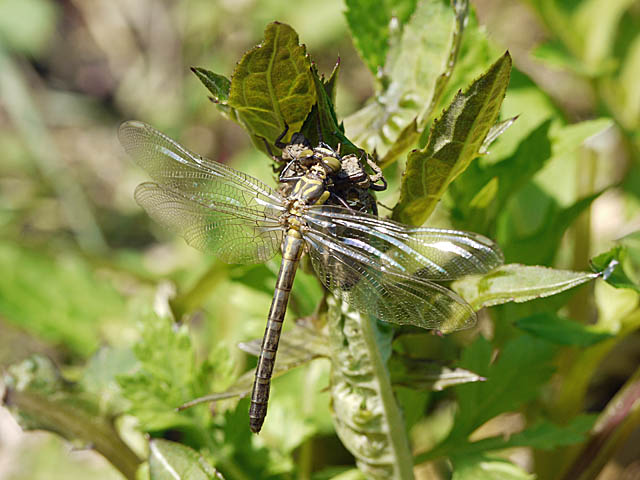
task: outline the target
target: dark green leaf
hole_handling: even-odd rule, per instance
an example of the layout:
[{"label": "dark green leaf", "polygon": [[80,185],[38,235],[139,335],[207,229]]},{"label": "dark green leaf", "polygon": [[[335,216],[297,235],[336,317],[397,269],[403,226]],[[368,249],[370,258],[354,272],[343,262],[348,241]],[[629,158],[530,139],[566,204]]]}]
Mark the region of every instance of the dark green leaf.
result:
[{"label": "dark green leaf", "polygon": [[393,218],[407,224],[420,225],[427,219],[451,182],[466,169],[470,162],[476,157],[487,134],[498,118],[500,108],[509,80],[511,65],[511,59],[508,53],[502,57],[481,77],[472,84],[467,91],[458,93],[449,107],[433,125],[428,144],[424,149],[411,152],[408,158],[407,165],[402,184],[400,198],[393,212]]},{"label": "dark green leaf", "polygon": [[149,442],[149,464],[150,480],[218,480],[223,479],[222,475],[218,472],[199,454],[194,450],[181,444],[161,439],[154,439]]},{"label": "dark green leaf", "polygon": [[323,141],[335,148],[340,144],[342,153],[353,153],[357,152],[357,148],[344,136],[342,127],[338,122],[333,103],[327,90],[329,84],[319,77],[317,70],[314,65],[311,71],[317,94],[317,102],[313,107],[304,124],[301,130],[304,135],[313,145]]},{"label": "dark green leaf", "polygon": [[[389,39],[394,28],[400,30],[416,8],[416,0],[388,0],[384,1],[368,0],[346,0],[345,16],[353,37],[354,43],[364,61],[374,75],[378,74],[378,69],[383,67],[389,46]],[[391,25],[392,19],[399,24],[395,26]]]},{"label": "dark green leaf", "polygon": [[561,345],[569,345],[583,347],[587,347],[612,337],[610,333],[598,331],[590,327],[556,315],[552,313],[541,313],[520,319],[515,322],[515,326],[525,331],[533,336]]},{"label": "dark green leaf", "polygon": [[572,445],[584,442],[589,432],[597,419],[597,415],[581,415],[576,417],[566,425],[557,425],[544,420],[520,432],[505,437],[504,435],[495,436],[472,442],[459,440],[454,444],[444,444],[433,451],[420,457],[421,461],[434,459],[441,455],[447,446],[451,448],[450,454],[456,458],[471,457],[493,451],[519,447],[530,447],[542,450],[552,450],[563,446]]},{"label": "dark green leaf", "polygon": [[108,460],[128,479],[133,480],[141,461],[137,456],[121,439],[110,414],[100,414],[99,402],[100,398],[81,390],[78,385],[72,384],[63,379],[55,366],[45,357],[36,356],[10,367],[3,380],[6,387],[4,402],[16,417],[23,428],[29,430],[46,430],[56,433],[69,441],[84,447],[89,445]]},{"label": "dark green leaf", "polygon": [[[638,272],[640,269],[640,264],[633,262],[637,253],[630,255],[628,253],[628,248],[623,244],[614,247],[608,251],[597,256],[591,259],[592,269],[596,272],[601,273],[604,280],[608,283],[617,288],[628,288],[640,292],[640,285],[638,282]],[[626,241],[629,245],[637,241],[638,231],[630,236],[624,238],[621,242]]]},{"label": "dark green leaf", "polygon": [[[476,372],[485,377],[487,381],[456,386],[459,405],[459,409],[449,440],[464,439],[485,422],[501,413],[514,410],[537,395],[541,386],[549,379],[553,371],[551,361],[556,349],[548,343],[529,336],[523,335],[507,343],[498,356],[496,360],[492,361],[492,351],[490,343],[481,338],[463,352],[460,367]],[[452,447],[455,453],[454,441]]]},{"label": "dark green leaf", "polygon": [[469,276],[454,282],[451,287],[477,310],[484,307],[510,302],[518,303],[557,294],[597,278],[600,274],[562,270],[536,266],[530,266],[515,264],[508,264],[497,268],[485,275]]},{"label": "dark green leaf", "polygon": [[597,415],[580,415],[571,420],[567,425],[557,425],[547,421],[543,421],[532,426],[521,432],[511,435],[508,439],[500,438],[504,443],[504,447],[498,447],[499,449],[526,446],[544,450],[552,449],[563,446],[577,444],[583,442],[597,419]]},{"label": "dark green leaf", "polygon": [[[555,201],[547,196],[546,192],[532,185],[521,191],[500,217],[496,237],[504,252],[506,261],[517,260],[529,264],[550,265],[555,257],[563,235],[574,222],[604,191],[600,191],[578,200],[573,204],[565,208],[560,208]],[[520,218],[526,218],[533,219],[535,215],[531,210],[536,209],[544,211],[545,215],[538,223],[539,228],[534,230],[528,225],[528,231],[523,234],[517,231],[510,231],[506,229],[517,229],[519,224],[515,219]],[[542,205],[548,199],[548,207],[543,210]],[[540,198],[531,198],[530,193],[536,194]]]},{"label": "dark green leaf", "polygon": [[[551,122],[547,120],[530,133],[528,137],[521,142],[516,152],[507,159],[484,168],[475,161],[451,187],[451,191],[456,207],[455,216],[462,220],[459,224],[463,224],[465,228],[483,233],[489,233],[490,227],[495,218],[502,210],[508,199],[540,170],[551,156],[551,146],[548,134]],[[473,200],[475,195],[491,181],[496,182],[497,191],[488,205],[478,208]]]},{"label": "dark green leaf", "polygon": [[[245,54],[238,64],[233,74],[228,104],[237,111],[238,117],[253,137],[266,139],[272,146],[277,137],[284,131],[285,125],[289,125],[289,135],[300,130],[316,99],[316,91],[310,69],[311,65],[304,46],[299,45],[297,33],[288,25],[275,22],[268,25],[265,31],[265,39],[261,44]],[[257,147],[265,148],[258,142]]]},{"label": "dark green leaf", "polygon": [[229,98],[231,85],[231,81],[222,75],[220,75],[200,67],[192,67],[191,70],[212,94],[213,100],[217,103],[226,103]]},{"label": "dark green leaf", "polygon": [[416,389],[438,391],[454,386],[466,383],[482,381],[485,379],[474,372],[459,368],[450,368],[443,366],[431,361],[422,360],[398,355],[393,355],[388,363],[392,384]]},{"label": "dark green leaf", "polygon": [[332,105],[335,105],[337,89],[337,85],[340,68],[340,58],[338,58],[335,64],[329,79],[323,82],[324,89]]}]

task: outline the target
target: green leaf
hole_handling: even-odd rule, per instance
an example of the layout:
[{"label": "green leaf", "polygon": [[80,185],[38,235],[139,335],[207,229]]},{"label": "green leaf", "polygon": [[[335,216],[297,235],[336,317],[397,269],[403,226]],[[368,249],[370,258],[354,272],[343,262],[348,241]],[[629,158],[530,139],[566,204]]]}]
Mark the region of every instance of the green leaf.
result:
[{"label": "green leaf", "polygon": [[451,368],[440,365],[432,361],[422,360],[404,356],[393,355],[388,363],[392,384],[423,390],[440,391],[446,388],[466,383],[484,381],[485,379],[479,375],[471,371],[460,368]]},{"label": "green leaf", "polygon": [[562,317],[552,313],[541,313],[520,319],[515,322],[515,326],[532,335],[559,345],[569,345],[583,347],[587,347],[612,337],[610,333],[598,331],[592,328]]},{"label": "green leaf", "polygon": [[[384,157],[406,127],[424,112],[430,105],[438,78],[446,70],[450,54],[453,33],[458,24],[451,6],[439,0],[424,0],[419,2],[409,21],[405,24],[401,34],[395,36],[389,49],[386,62],[382,71],[380,86],[374,99],[359,111],[346,118],[344,122],[347,134],[353,142],[371,153],[376,152],[380,157]],[[400,141],[410,147],[418,138],[413,131],[410,140]]]},{"label": "green leaf", "polygon": [[[471,383],[455,387],[458,399],[459,411],[456,416],[454,426],[446,443],[453,445],[456,439],[465,438],[485,422],[502,413],[515,410],[520,406],[538,395],[540,387],[547,382],[554,370],[551,361],[556,350],[550,343],[525,335],[523,335],[507,343],[499,354],[496,360],[492,361],[493,354],[490,343],[481,337],[464,351],[459,366],[477,373],[488,379],[484,382]],[[452,446],[452,455],[456,446]]]},{"label": "green leaf", "polygon": [[508,436],[500,435],[486,438],[472,442],[459,440],[441,445],[432,451],[419,456],[419,461],[424,461],[436,459],[444,455],[451,455],[455,458],[462,458],[485,454],[488,452],[520,447],[530,447],[542,450],[551,450],[564,446],[578,444],[584,442],[597,419],[597,415],[579,415],[565,425],[558,425],[545,420],[541,421],[522,431]]},{"label": "green leaf", "polygon": [[304,135],[313,145],[323,141],[335,148],[340,144],[342,153],[355,153],[359,150],[344,135],[342,126],[338,122],[337,117],[330,94],[327,90],[330,84],[319,77],[316,67],[314,66],[311,71],[317,94],[317,102],[313,107],[304,124],[301,131]]},{"label": "green leaf", "polygon": [[[594,271],[602,274],[604,280],[611,285],[617,288],[625,288],[632,289],[640,293],[640,285],[638,282],[638,271],[640,271],[640,263],[634,263],[634,255],[628,255],[628,250],[626,246],[622,245],[618,245],[608,251],[597,256],[591,259],[591,266]],[[621,241],[633,242],[634,238],[638,237],[640,232],[636,232],[630,236],[626,237]]]},{"label": "green leaf", "polygon": [[149,441],[149,448],[150,454],[149,458],[150,480],[219,480],[225,478],[214,468],[199,454],[194,450],[181,444],[161,439],[154,439]]},{"label": "green leaf", "polygon": [[588,415],[586,414],[575,417],[566,425],[557,425],[547,421],[542,421],[528,428],[523,431],[512,435],[507,439],[500,437],[504,444],[500,449],[504,448],[521,447],[527,446],[543,450],[549,450],[563,446],[576,444],[584,442],[589,432],[594,425],[597,419],[597,415]]},{"label": "green leaf", "polygon": [[[317,358],[324,357],[329,357],[328,343],[327,338],[315,329],[296,323],[292,329],[282,333],[279,344],[272,379],[278,378],[290,370],[308,363]],[[251,391],[255,376],[255,368],[241,375],[230,387],[223,391],[210,394],[190,400],[178,408],[182,410],[203,403],[215,401],[238,396],[243,398]],[[262,338],[238,344],[240,349],[249,354],[258,357],[261,349]]]},{"label": "green leaf", "polygon": [[452,288],[477,310],[481,308],[511,302],[518,303],[553,295],[575,287],[598,277],[600,275],[595,273],[560,270],[538,266],[529,266],[517,264],[508,264],[499,267],[484,275],[469,276],[452,283]]},{"label": "green leaf", "polygon": [[[228,104],[237,111],[238,117],[254,138],[264,138],[272,145],[277,137],[285,130],[285,125],[289,125],[289,135],[300,130],[316,99],[316,92],[311,71],[311,65],[304,46],[299,45],[297,33],[288,25],[275,22],[266,26],[264,42],[245,54],[238,64],[232,77]],[[265,147],[257,142],[259,148]]]},{"label": "green leaf", "polygon": [[114,425],[111,414],[100,414],[97,397],[81,390],[79,385],[66,381],[50,360],[41,356],[35,356],[9,368],[3,379],[6,389],[3,400],[18,420],[24,430],[46,430],[56,433],[67,440],[83,447],[89,445],[108,460],[128,479],[133,480],[141,461],[133,451],[124,443]]},{"label": "green leaf", "polygon": [[[548,137],[551,124],[550,120],[544,122],[531,132],[520,144],[515,152],[507,159],[487,167],[482,166],[475,162],[451,185],[450,191],[455,203],[454,215],[458,225],[470,230],[482,233],[490,233],[494,221],[512,195],[524,185],[541,169],[551,156],[551,145]],[[479,190],[492,181],[496,183],[497,190],[487,208],[476,208],[472,200]]]},{"label": "green leaf", "polygon": [[[350,29],[354,43],[360,55],[373,74],[377,75],[378,69],[383,67],[389,46],[389,41],[393,28],[400,30],[415,10],[417,0],[387,0],[382,2],[374,0],[346,0],[345,16]],[[392,20],[400,25],[392,27]]]},{"label": "green leaf", "polygon": [[[509,205],[500,217],[496,235],[498,243],[502,246],[506,261],[516,260],[530,264],[550,265],[553,261],[559,248],[562,237],[566,231],[582,213],[588,209],[591,205],[604,191],[600,191],[578,200],[573,204],[565,208],[560,208],[555,200],[551,199],[541,188],[524,188]],[[522,226],[518,218],[534,219],[534,209],[538,209],[538,215],[543,211],[544,215],[538,223],[538,228],[534,230],[529,226]],[[543,202],[548,202],[548,208],[542,209]],[[532,198],[534,194],[537,198]]]},{"label": "green leaf", "polygon": [[92,266],[79,256],[71,254],[50,255],[9,243],[0,243],[0,271],[5,272],[0,277],[0,315],[5,320],[49,342],[61,344],[77,355],[87,357],[97,348],[102,328],[113,327],[115,319],[121,318],[123,323],[127,320],[124,300],[107,279],[99,277]]},{"label": "green leaf", "polygon": [[537,476],[528,473],[518,466],[504,459],[481,456],[473,456],[460,459],[454,459],[453,465],[454,469],[452,480],[534,480]]},{"label": "green leaf", "polygon": [[511,57],[506,53],[482,76],[473,83],[464,93],[459,92],[441,118],[435,121],[431,131],[428,144],[424,149],[410,153],[401,188],[400,198],[393,212],[393,218],[403,223],[420,226],[429,216],[451,182],[466,169],[470,162],[477,156],[487,134],[496,122],[508,83],[511,66]]},{"label": "green leaf", "polygon": [[505,133],[507,129],[513,125],[519,116],[515,116],[499,122],[492,126],[485,138],[479,150],[479,154],[484,154],[488,153],[488,149],[492,143],[496,141],[501,135]]},{"label": "green leaf", "polygon": [[574,56],[567,50],[565,45],[558,41],[554,40],[540,44],[532,50],[533,57],[550,67],[558,69],[565,69],[580,75],[589,75],[596,72],[590,72],[582,62]]},{"label": "green leaf", "polygon": [[133,348],[138,362],[134,371],[118,376],[117,380],[122,390],[122,395],[129,403],[128,412],[136,417],[142,429],[146,431],[159,431],[171,428],[196,429],[207,422],[207,413],[202,410],[191,410],[187,412],[175,412],[176,408],[189,400],[200,396],[206,392],[210,381],[211,367],[207,362],[200,365],[196,363],[194,349],[186,325],[177,326],[168,318],[149,315],[143,321],[141,339]]},{"label": "green leaf", "polygon": [[191,67],[191,70],[212,94],[211,98],[213,102],[225,106],[229,98],[231,85],[231,81],[224,76],[215,73],[200,67]]}]

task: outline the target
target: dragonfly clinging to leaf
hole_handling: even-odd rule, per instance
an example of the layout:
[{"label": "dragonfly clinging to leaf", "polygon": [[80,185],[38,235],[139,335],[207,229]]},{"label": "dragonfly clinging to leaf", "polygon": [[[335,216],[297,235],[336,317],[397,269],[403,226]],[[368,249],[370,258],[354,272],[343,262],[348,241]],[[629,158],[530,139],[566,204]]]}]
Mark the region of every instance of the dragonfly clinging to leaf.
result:
[{"label": "dragonfly clinging to leaf", "polygon": [[282,258],[255,376],[250,407],[250,429],[259,433],[266,415],[271,377],[284,316],[298,263],[303,253],[309,255],[316,274],[327,290],[356,309],[383,321],[404,325],[410,325],[447,332],[471,326],[475,321],[475,312],[458,294],[435,282],[447,281],[466,275],[487,272],[503,262],[502,253],[492,241],[478,234],[444,229],[410,227],[343,206],[325,204],[329,194],[328,186],[339,165],[330,166],[320,161],[312,165],[286,189],[274,190],[259,180],[229,167],[191,152],[149,125],[136,121],[128,121],[120,127],[119,138],[126,151],[152,178],[153,182],[142,183],[136,188],[135,199],[156,221],[181,234],[191,246],[216,255],[226,263],[263,263],[281,251]]}]

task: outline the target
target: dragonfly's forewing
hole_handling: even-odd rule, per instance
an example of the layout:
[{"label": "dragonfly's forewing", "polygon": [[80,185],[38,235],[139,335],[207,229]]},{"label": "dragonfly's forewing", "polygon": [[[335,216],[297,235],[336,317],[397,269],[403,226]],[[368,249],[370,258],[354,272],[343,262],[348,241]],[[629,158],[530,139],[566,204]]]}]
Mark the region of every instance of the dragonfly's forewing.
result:
[{"label": "dragonfly's forewing", "polygon": [[126,122],[119,129],[119,138],[125,149],[139,165],[143,167],[156,182],[149,182],[139,185],[135,193],[136,200],[155,220],[184,236],[188,243],[201,250],[216,254],[221,260],[230,263],[243,263],[264,262],[277,253],[280,247],[283,235],[279,216],[285,209],[282,197],[260,181],[226,166],[194,154],[151,127],[141,122]]},{"label": "dragonfly's forewing", "polygon": [[356,309],[388,322],[451,331],[471,326],[475,321],[475,313],[465,301],[452,291],[431,280],[448,280],[468,274],[487,272],[502,263],[503,255],[494,243],[480,235],[457,231],[407,227],[400,224],[338,207],[311,207],[305,215],[307,227],[303,236],[308,246],[313,265],[322,283],[332,292]]}]

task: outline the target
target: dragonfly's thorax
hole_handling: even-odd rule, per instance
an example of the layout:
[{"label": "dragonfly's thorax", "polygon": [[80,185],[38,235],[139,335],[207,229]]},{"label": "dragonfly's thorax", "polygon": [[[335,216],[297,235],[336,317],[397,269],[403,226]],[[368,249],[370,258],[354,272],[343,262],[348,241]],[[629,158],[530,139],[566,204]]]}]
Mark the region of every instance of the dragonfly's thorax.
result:
[{"label": "dragonfly's thorax", "polygon": [[312,166],[310,170],[303,176],[297,180],[289,197],[292,207],[295,206],[298,208],[305,205],[310,205],[324,203],[328,196],[328,192],[326,182],[327,175],[323,166],[317,164]]}]

